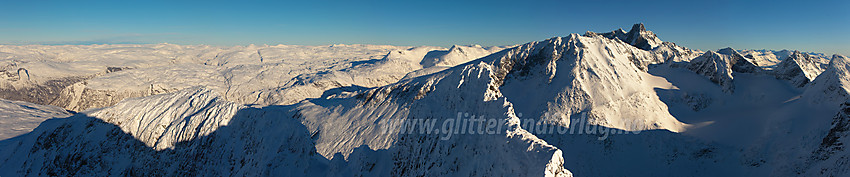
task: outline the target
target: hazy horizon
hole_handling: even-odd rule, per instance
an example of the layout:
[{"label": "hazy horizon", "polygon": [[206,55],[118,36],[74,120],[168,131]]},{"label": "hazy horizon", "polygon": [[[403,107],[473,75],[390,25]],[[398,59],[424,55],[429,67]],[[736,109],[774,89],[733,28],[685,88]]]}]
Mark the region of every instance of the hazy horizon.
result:
[{"label": "hazy horizon", "polygon": [[759,2],[713,1],[686,2],[674,1],[634,2],[627,1],[579,2],[539,1],[535,2],[479,1],[456,2],[448,1],[408,2],[384,1],[354,2],[279,2],[253,1],[249,3],[224,1],[182,2],[149,1],[139,2],[75,1],[19,2],[7,2],[0,10],[7,12],[0,15],[0,44],[17,45],[155,44],[160,43],[221,46],[277,44],[298,45],[367,44],[409,46],[437,46],[466,45],[499,46],[520,44],[573,33],[581,34],[586,31],[605,32],[621,28],[627,31],[634,23],[643,23],[661,39],[687,47],[704,51],[730,47],[737,49],[797,50],[817,53],[850,55],[850,35],[842,35],[850,26],[850,17],[844,13],[850,6],[848,1],[824,1],[805,4],[793,1],[763,1]]}]

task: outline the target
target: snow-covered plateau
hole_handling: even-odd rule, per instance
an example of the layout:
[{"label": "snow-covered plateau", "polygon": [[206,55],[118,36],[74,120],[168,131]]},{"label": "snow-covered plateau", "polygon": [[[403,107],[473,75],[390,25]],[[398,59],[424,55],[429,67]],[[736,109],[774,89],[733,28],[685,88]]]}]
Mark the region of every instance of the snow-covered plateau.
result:
[{"label": "snow-covered plateau", "polygon": [[450,47],[361,45],[299,46],[292,45],[219,47],[200,45],[149,44],[38,46],[0,46],[0,176],[561,176],[850,176],[850,151],[845,146],[850,136],[850,59],[844,56],[787,50],[740,50],[726,48],[710,51],[695,50],[662,40],[642,24],[635,24],[631,29],[575,34],[510,46],[484,47],[476,45]]}]

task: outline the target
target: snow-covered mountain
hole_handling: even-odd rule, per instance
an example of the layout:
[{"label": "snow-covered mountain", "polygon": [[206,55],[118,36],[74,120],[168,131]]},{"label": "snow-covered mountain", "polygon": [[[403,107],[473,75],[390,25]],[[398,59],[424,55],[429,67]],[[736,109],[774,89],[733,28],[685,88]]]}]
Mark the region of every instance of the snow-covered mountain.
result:
[{"label": "snow-covered mountain", "polygon": [[463,46],[453,45],[449,50],[443,51],[431,51],[427,54],[424,57],[420,63],[423,67],[442,66],[454,66],[458,64],[465,63],[471,59],[475,59],[480,58],[495,52],[505,49],[504,47],[487,47],[485,48],[477,45],[471,46]]},{"label": "snow-covered mountain", "polygon": [[777,78],[790,81],[793,86],[801,87],[810,82],[814,79],[825,70],[822,66],[818,57],[796,51],[795,51],[786,57],[773,69],[773,73],[775,74]]},{"label": "snow-covered mountain", "polygon": [[632,45],[640,49],[647,50],[651,50],[661,45],[662,41],[652,32],[646,30],[644,24],[640,23],[632,26],[632,28],[627,32],[621,29],[606,33],[599,33],[607,38],[620,40]]},{"label": "snow-covered mountain", "polygon": [[850,163],[850,152],[846,148],[847,141],[850,136],[850,108],[850,103],[845,102],[841,106],[841,110],[836,114],[831,123],[831,127],[826,135],[822,137],[821,142],[817,148],[807,160],[805,164],[808,169],[819,169],[819,171],[807,171],[803,175],[814,176],[839,175],[847,175],[850,171],[846,168],[846,164]]},{"label": "snow-covered mountain", "polygon": [[[398,81],[409,72],[433,66],[450,66],[465,62],[502,49],[502,47],[456,46],[450,49],[438,47],[408,47],[365,45],[299,46],[278,45],[274,46],[239,46],[235,47],[185,46],[166,44],[150,45],[39,46],[0,46],[4,59],[0,60],[0,72],[6,73],[0,81],[0,98],[59,106],[69,110],[76,111],[113,105],[123,99],[171,92],[195,86],[205,86],[223,95],[226,99],[245,104],[291,104],[307,98],[319,97],[324,90],[338,87],[355,85],[369,87],[381,86]],[[439,67],[429,70],[440,70],[446,67]]]},{"label": "snow-covered mountain", "polygon": [[45,119],[66,117],[72,115],[63,109],[53,106],[40,105],[32,103],[20,101],[13,101],[0,99],[0,139],[7,139],[30,132],[34,128]]},{"label": "snow-covered mountain", "polygon": [[[192,88],[177,92],[127,100],[111,107],[90,110],[68,118],[47,120],[31,133],[18,139],[3,141],[6,146],[0,155],[3,175],[184,175],[191,174],[222,175],[359,176],[363,175],[398,176],[440,175],[461,176],[477,175],[570,176],[564,168],[560,151],[520,128],[516,119],[510,112],[510,105],[502,99],[489,101],[482,105],[464,104],[442,104],[448,106],[470,105],[482,108],[491,113],[482,115],[501,119],[506,131],[488,135],[463,135],[444,141],[437,135],[401,134],[393,133],[369,134],[377,137],[360,137],[356,131],[341,135],[332,132],[346,130],[344,126],[325,129],[329,126],[340,126],[329,120],[321,129],[306,128],[311,112],[294,106],[247,107],[224,100],[214,92],[203,88]],[[395,140],[390,147],[371,149],[369,145],[358,141],[338,149],[345,150],[346,159],[338,152],[328,155],[317,153],[316,148],[324,147],[331,135],[342,136],[344,141],[368,138]],[[487,95],[474,92],[459,95],[449,90],[433,92],[421,100],[440,100],[455,96],[476,96],[483,99],[471,99],[465,102],[481,102]],[[361,133],[376,127],[370,119],[350,120],[356,124],[347,128],[359,129]],[[414,103],[410,110],[419,113],[441,109],[439,105]],[[373,104],[353,96],[350,100],[369,105]],[[381,95],[377,93],[373,97],[392,97],[402,95]],[[478,72],[467,72],[474,75]],[[319,102],[328,100],[313,100]]]},{"label": "snow-covered mountain", "polygon": [[[538,42],[533,42],[483,58],[498,66],[500,88],[509,100],[517,105],[517,109],[530,118],[539,118],[556,125],[568,125],[571,117],[577,114],[587,114],[595,124],[626,130],[667,129],[673,131],[682,131],[685,126],[667,113],[666,107],[653,92],[653,88],[657,85],[664,87],[664,79],[652,76],[643,71],[632,61],[645,61],[658,55],[635,47],[619,40],[613,40],[597,35],[580,36],[575,34],[567,37],[558,37]],[[640,121],[643,125],[627,125],[635,121]]]},{"label": "snow-covered mountain", "polygon": [[840,104],[850,99],[850,73],[850,59],[844,56],[838,55],[834,55],[831,61],[824,72],[820,73],[810,84],[808,84],[802,96],[805,97],[814,103],[835,105]]},{"label": "snow-covered mountain", "polygon": [[[358,45],[308,46],[258,46],[224,47],[167,45],[39,46],[0,46],[6,74],[1,86],[4,98],[56,105],[78,112],[71,115],[56,107],[9,101],[7,112],[21,112],[23,117],[58,117],[43,122],[29,133],[0,141],[0,176],[174,176],[178,175],[247,176],[573,176],[846,176],[847,152],[844,147],[848,126],[850,60],[834,54],[825,65],[823,55],[796,51],[738,50],[728,48],[704,52],[665,42],[640,23],[627,32],[621,29],[606,33],[571,34],[509,47],[453,46],[449,48]],[[11,121],[36,118],[9,116]],[[136,58],[116,62],[109,58]]]},{"label": "snow-covered mountain", "polygon": [[766,70],[771,70],[778,66],[778,64],[796,52],[803,54],[803,53],[813,58],[816,63],[822,68],[826,67],[831,59],[831,56],[821,53],[807,52],[803,52],[788,50],[770,50],[763,49],[759,50],[741,50],[737,51],[745,57],[751,59],[753,63],[761,67]]},{"label": "snow-covered mountain", "polygon": [[[643,24],[639,23],[640,24],[635,24],[628,33],[621,29],[605,33],[586,32],[583,36],[590,37],[599,35],[616,41],[620,41],[636,47],[636,49],[628,49],[631,50],[649,51],[648,56],[646,52],[638,52],[643,54],[643,56],[638,55],[629,57],[636,66],[642,70],[646,71],[649,65],[667,62],[675,62],[688,61],[693,58],[700,55],[702,51],[689,49],[685,47],[679,46],[674,43],[661,41],[653,32],[647,31]],[[630,52],[634,55],[637,52]]]},{"label": "snow-covered mountain", "polygon": [[[693,59],[684,67],[696,73],[704,76],[713,82],[721,86],[724,92],[732,92],[735,90],[733,82],[734,73],[754,73],[761,72],[761,69],[754,64],[749,60],[740,55],[738,52],[731,48],[725,48],[717,51],[718,52],[709,51],[700,56]],[[675,63],[671,66],[677,66]]]}]

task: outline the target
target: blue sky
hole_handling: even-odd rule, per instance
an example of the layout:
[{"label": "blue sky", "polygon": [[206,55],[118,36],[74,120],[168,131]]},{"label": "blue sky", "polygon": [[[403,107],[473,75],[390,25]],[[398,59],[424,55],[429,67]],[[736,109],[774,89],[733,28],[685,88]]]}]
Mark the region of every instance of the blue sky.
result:
[{"label": "blue sky", "polygon": [[746,1],[742,0],[698,1],[617,1],[482,1],[331,1],[323,0],[301,1],[103,1],[15,1],[1,0],[0,5],[0,44],[90,44],[113,43],[160,43],[221,45],[276,44],[323,45],[336,44],[372,44],[449,46],[454,44],[510,45],[588,31],[606,32],[619,28],[629,29],[633,23],[642,22],[662,39],[695,49],[712,50],[727,47],[739,49],[793,49],[815,52],[850,54],[850,1],[842,0],[820,1]]}]

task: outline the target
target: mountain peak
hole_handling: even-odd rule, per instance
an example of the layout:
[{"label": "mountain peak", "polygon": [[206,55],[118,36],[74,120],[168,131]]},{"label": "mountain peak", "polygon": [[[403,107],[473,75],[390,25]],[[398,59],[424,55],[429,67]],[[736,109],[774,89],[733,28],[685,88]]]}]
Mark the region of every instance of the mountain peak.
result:
[{"label": "mountain peak", "polygon": [[777,78],[790,81],[794,86],[798,87],[802,87],[815,79],[823,70],[821,66],[817,62],[815,58],[806,53],[795,50],[782,60],[773,71],[774,74]]},{"label": "mountain peak", "polygon": [[[599,125],[625,130],[646,129],[665,129],[676,132],[683,130],[684,124],[672,117],[664,107],[658,106],[636,108],[631,105],[664,105],[653,98],[657,96],[649,85],[648,77],[640,67],[646,66],[638,63],[656,57],[652,52],[637,48],[627,43],[610,39],[607,35],[613,35],[615,32],[604,34],[589,33],[583,36],[573,34],[525,44],[513,49],[504,51],[492,56],[493,66],[498,66],[495,77],[500,86],[500,91],[509,100],[517,101],[515,109],[525,113],[527,117],[567,124],[571,115],[586,114],[595,119]],[[536,95],[562,95],[557,97],[531,100]],[[538,92],[528,92],[528,89],[540,86],[549,87]],[[642,123],[634,127],[630,127],[625,123],[636,120]],[[622,100],[629,100],[628,104]]]},{"label": "mountain peak", "polygon": [[[199,136],[208,135],[220,127],[227,125],[230,120],[243,105],[224,100],[218,93],[204,87],[196,86],[176,92],[162,94],[145,97],[129,98],[111,107],[87,111],[86,114],[100,118],[106,122],[115,124],[125,132],[133,136],[147,145],[157,150],[172,148],[179,142],[193,139]],[[166,106],[174,109],[157,109],[151,106]]]},{"label": "mountain peak", "polygon": [[[621,27],[620,29],[605,33],[598,33],[598,34],[610,39],[618,39],[631,45],[644,50],[651,50],[659,46],[663,43],[653,32],[647,31],[643,23],[639,23],[633,25],[630,31],[626,32]],[[589,32],[585,36],[591,35]]]},{"label": "mountain peak", "polygon": [[614,32],[618,32],[624,34],[628,32],[624,30],[621,28],[617,28],[619,29],[614,31]]},{"label": "mountain peak", "polygon": [[735,53],[737,53],[737,51],[730,47],[726,47],[728,48],[724,48],[717,51],[717,53],[729,55],[731,55]]},{"label": "mountain peak", "polygon": [[634,24],[629,32],[631,33],[638,32],[645,32],[646,30],[646,29],[643,23],[636,23],[638,24]]},{"label": "mountain peak", "polygon": [[718,53],[714,51],[710,50],[706,51],[703,55],[709,55],[709,56],[713,55],[717,55]]},{"label": "mountain peak", "polygon": [[839,55],[834,55],[833,59],[830,62],[825,71],[818,75],[807,85],[804,93],[804,97],[808,97],[811,101],[818,103],[838,104],[850,98],[850,72],[850,59]]},{"label": "mountain peak", "polygon": [[727,47],[728,48],[721,49],[717,51],[707,51],[702,55],[692,60],[687,67],[687,69],[704,76],[713,82],[721,86],[724,92],[730,93],[734,91],[734,85],[732,82],[734,78],[732,74],[733,72],[742,73],[749,73],[760,72],[760,69],[754,64],[738,53],[738,52],[731,48]]},{"label": "mountain peak", "polygon": [[846,70],[850,70],[850,62],[848,58],[844,56],[835,54],[837,55],[833,55],[833,57],[828,67],[832,69]]},{"label": "mountain peak", "polygon": [[702,55],[690,61],[686,68],[700,75],[704,76],[712,82],[718,84],[722,88],[724,92],[730,93],[734,90],[734,86],[732,83],[733,78],[730,63],[726,60],[719,54],[713,51],[709,50]]}]

